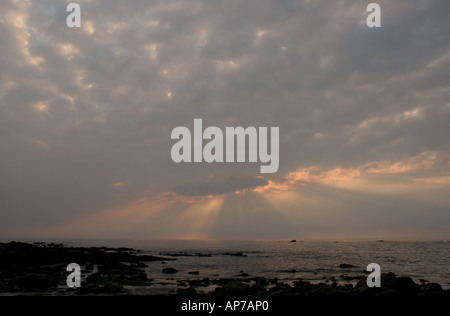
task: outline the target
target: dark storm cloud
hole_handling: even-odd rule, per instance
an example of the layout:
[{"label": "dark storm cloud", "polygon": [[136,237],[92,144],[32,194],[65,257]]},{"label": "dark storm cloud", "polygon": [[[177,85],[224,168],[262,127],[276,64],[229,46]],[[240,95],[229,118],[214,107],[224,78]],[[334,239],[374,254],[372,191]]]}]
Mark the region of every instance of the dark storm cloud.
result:
[{"label": "dark storm cloud", "polygon": [[[450,86],[449,1],[378,1],[382,9],[382,29],[370,29],[365,26],[366,3],[358,1],[193,1],[125,1],[119,0],[79,1],[82,8],[82,29],[70,29],[65,26],[67,1],[40,0],[34,1],[5,0],[0,3],[0,170],[0,231],[11,232],[58,222],[125,204],[146,194],[155,195],[173,190],[188,195],[216,194],[263,185],[257,177],[259,164],[174,164],[170,158],[171,141],[170,132],[175,126],[192,126],[193,118],[202,118],[206,126],[280,126],[280,167],[278,173],[269,177],[279,181],[294,169],[315,165],[326,168],[359,166],[371,161],[387,160],[396,161],[425,152],[449,153]],[[446,174],[449,164],[441,163],[434,172]],[[212,175],[217,182],[208,183]]]}]

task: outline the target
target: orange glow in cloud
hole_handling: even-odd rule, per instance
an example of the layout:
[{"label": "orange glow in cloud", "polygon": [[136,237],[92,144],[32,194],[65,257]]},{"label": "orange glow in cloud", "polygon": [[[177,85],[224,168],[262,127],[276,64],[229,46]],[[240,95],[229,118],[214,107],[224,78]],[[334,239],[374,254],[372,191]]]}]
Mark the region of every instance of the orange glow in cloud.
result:
[{"label": "orange glow in cloud", "polygon": [[[322,220],[324,210],[334,210],[327,216],[337,216],[332,212],[339,212],[339,207],[333,198],[328,198],[323,193],[311,195],[311,192],[329,192],[328,189],[345,189],[339,194],[353,194],[344,192],[355,192],[360,191],[385,194],[393,194],[420,190],[424,184],[443,185],[450,185],[450,178],[447,173],[442,177],[419,178],[415,172],[431,169],[435,164],[437,154],[428,152],[400,161],[391,162],[387,161],[372,162],[353,168],[338,167],[327,170],[312,166],[291,172],[281,181],[268,180],[266,185],[250,189],[237,190],[228,194],[200,196],[186,196],[168,192],[155,196],[146,196],[136,200],[130,204],[79,218],[59,226],[46,229],[44,233],[49,236],[96,238],[114,238],[121,236],[138,239],[158,238],[196,239],[206,239],[211,236],[212,230],[223,207],[225,199],[238,199],[244,215],[251,208],[255,199],[255,193],[266,201],[271,208],[292,222],[310,220],[318,222]],[[308,186],[318,183],[322,188]],[[117,182],[114,186],[119,187],[124,184]],[[342,205],[340,211],[345,211],[345,204]]]},{"label": "orange glow in cloud", "polygon": [[[329,170],[323,170],[316,166],[312,166],[305,168],[301,168],[288,174],[282,181],[278,182],[269,180],[267,185],[253,189],[253,191],[261,193],[267,192],[278,193],[293,190],[309,183],[316,183],[333,186],[341,186],[362,189],[369,180],[373,183],[372,175],[386,175],[405,174],[410,172],[423,170],[432,168],[435,164],[437,156],[436,152],[424,152],[418,155],[399,161],[394,162],[386,161],[377,161],[367,163],[358,167],[348,168],[337,167]],[[448,177],[446,178],[428,178],[428,182],[441,183],[447,183]],[[420,179],[411,179],[415,181],[420,181]]]},{"label": "orange glow in cloud", "polygon": [[424,152],[420,154],[411,158],[396,162],[393,163],[388,161],[376,162],[370,163],[363,166],[369,168],[365,171],[368,173],[391,174],[405,173],[419,169],[426,169],[431,168],[434,164],[437,157],[436,153],[432,152]]}]

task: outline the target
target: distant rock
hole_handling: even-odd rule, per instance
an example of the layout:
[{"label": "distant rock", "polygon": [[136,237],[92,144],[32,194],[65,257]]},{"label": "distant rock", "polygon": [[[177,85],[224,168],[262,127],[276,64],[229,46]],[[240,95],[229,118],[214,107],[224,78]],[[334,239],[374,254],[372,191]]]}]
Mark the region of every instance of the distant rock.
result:
[{"label": "distant rock", "polygon": [[169,274],[174,274],[178,272],[179,271],[173,268],[164,268],[163,270],[162,268],[162,273]]},{"label": "distant rock", "polygon": [[241,273],[235,276],[240,277],[247,277],[250,275],[247,273],[243,273],[245,272]]},{"label": "distant rock", "polygon": [[294,239],[289,242],[293,243],[298,242]]},{"label": "distant rock", "polygon": [[233,256],[243,257],[247,257],[248,256],[241,252],[237,252],[235,253],[224,253],[224,255]]},{"label": "distant rock", "polygon": [[199,275],[200,272],[198,271],[191,271],[189,272],[188,273],[188,274],[195,275]]},{"label": "distant rock", "polygon": [[350,264],[348,264],[342,263],[344,264],[340,264],[339,267],[344,269],[349,268],[356,268],[358,267]]}]

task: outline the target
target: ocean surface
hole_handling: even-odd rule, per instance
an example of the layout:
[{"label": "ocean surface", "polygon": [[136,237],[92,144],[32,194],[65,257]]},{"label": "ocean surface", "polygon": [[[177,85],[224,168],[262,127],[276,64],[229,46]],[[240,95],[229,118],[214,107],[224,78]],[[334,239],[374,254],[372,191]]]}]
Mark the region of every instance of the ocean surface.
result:
[{"label": "ocean surface", "polygon": [[[243,274],[242,278],[256,277],[277,278],[280,282],[291,283],[299,278],[315,283],[328,282],[333,278],[340,284],[354,284],[359,280],[344,280],[342,276],[353,277],[368,275],[364,271],[369,263],[378,263],[381,267],[381,272],[393,272],[398,276],[409,276],[417,283],[421,283],[421,279],[441,284],[444,289],[450,289],[450,242],[441,241],[427,242],[384,241],[362,242],[260,241],[188,241],[182,240],[160,241],[98,240],[71,240],[67,239],[37,240],[23,240],[30,242],[41,241],[62,243],[67,246],[89,246],[128,247],[138,249],[147,254],[177,259],[174,261],[156,262],[147,262],[148,266],[146,270],[149,279],[153,279],[153,285],[146,287],[128,287],[137,294],[151,294],[174,293],[182,281],[207,278],[211,279],[236,277]],[[180,271],[175,274],[162,274],[162,268],[171,267]],[[339,264],[349,264],[357,267],[342,269]],[[213,288],[204,288],[205,293]],[[188,272],[198,271],[199,275]],[[9,240],[0,240],[5,243]]]}]

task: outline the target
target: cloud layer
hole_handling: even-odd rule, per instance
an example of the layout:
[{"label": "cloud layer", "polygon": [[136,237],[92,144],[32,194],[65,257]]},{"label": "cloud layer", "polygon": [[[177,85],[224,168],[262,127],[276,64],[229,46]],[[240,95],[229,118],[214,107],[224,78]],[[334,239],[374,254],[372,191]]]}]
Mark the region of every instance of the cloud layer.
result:
[{"label": "cloud layer", "polygon": [[[400,230],[409,236],[435,237],[448,231],[448,207],[450,134],[450,54],[448,13],[450,5],[447,1],[378,1],[382,9],[382,28],[370,30],[365,24],[367,3],[351,1],[274,1],[270,0],[224,1],[173,0],[167,1],[78,1],[82,9],[82,29],[66,27],[66,1],[42,0],[31,1],[5,0],[0,3],[0,172],[0,230],[4,236],[44,234],[57,226],[128,208],[144,198],[155,202],[145,208],[152,215],[151,205],[161,203],[160,196],[185,204],[206,203],[201,196],[224,200],[205,209],[222,208],[215,214],[222,222],[201,236],[265,238],[271,222],[275,223],[270,237],[283,236],[285,232],[313,237],[333,228],[336,234],[364,235],[369,230],[395,233]],[[194,118],[202,118],[206,126],[280,126],[280,167],[277,173],[259,178],[259,164],[174,164],[170,158],[170,131],[177,126],[191,126]],[[272,206],[265,200],[252,204],[258,195],[273,199],[276,192],[287,198]],[[334,225],[326,206],[334,204],[343,220]],[[158,237],[163,235],[133,235],[134,227],[116,233],[118,237]],[[256,218],[252,209],[269,214],[259,226],[251,227]],[[236,211],[240,206],[242,225],[236,232]],[[345,191],[356,194],[351,203],[340,194]],[[386,210],[375,215],[374,199]],[[396,190],[380,192],[380,188],[395,184]],[[174,229],[172,236],[196,235],[194,230],[177,235]],[[157,220],[163,228],[168,219],[162,215]],[[71,236],[84,237],[72,227]],[[403,218],[412,209],[408,226]],[[358,224],[349,223],[357,217]]]}]

